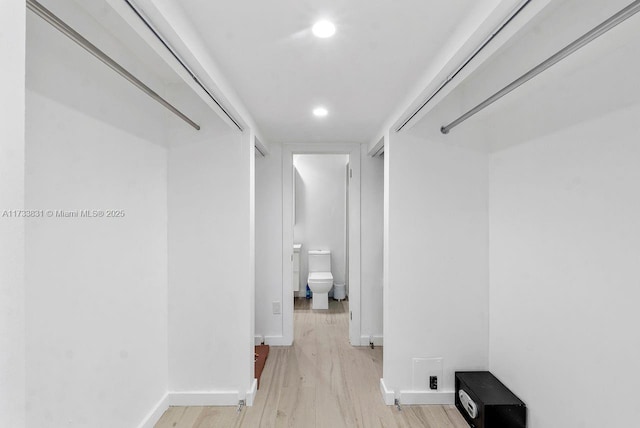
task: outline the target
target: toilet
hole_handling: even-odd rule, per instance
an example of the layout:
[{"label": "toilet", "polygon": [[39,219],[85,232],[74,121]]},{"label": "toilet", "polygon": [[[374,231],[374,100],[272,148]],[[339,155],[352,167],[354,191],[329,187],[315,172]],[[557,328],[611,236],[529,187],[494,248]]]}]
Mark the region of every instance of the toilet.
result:
[{"label": "toilet", "polygon": [[331,272],[331,252],[327,250],[310,250],[308,253],[308,265],[309,269],[308,282],[309,287],[312,292],[312,309],[328,309],[328,294],[333,285],[333,276]]}]

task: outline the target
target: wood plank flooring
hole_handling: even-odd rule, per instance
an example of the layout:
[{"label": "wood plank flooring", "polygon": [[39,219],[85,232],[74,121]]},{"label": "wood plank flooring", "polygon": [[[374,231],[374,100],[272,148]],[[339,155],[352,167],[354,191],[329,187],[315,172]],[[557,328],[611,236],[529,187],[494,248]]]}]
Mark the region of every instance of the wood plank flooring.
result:
[{"label": "wood plank flooring", "polygon": [[235,407],[169,407],[155,428],[272,427],[321,428],[383,427],[468,428],[467,424],[454,406],[403,406],[401,411],[384,404],[379,389],[379,380],[382,376],[382,347],[371,348],[351,347],[348,341],[348,302],[330,301],[329,311],[312,311],[307,299],[296,299],[294,315],[295,338],[293,347],[271,347],[253,407],[246,407],[238,414]]}]

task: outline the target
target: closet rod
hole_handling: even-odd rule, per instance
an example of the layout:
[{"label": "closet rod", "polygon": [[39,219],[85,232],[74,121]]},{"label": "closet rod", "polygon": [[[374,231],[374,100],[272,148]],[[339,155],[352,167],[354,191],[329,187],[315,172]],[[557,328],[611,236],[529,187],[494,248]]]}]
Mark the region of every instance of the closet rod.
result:
[{"label": "closet rod", "polygon": [[130,8],[138,17],[158,40],[169,52],[190,76],[194,81],[209,97],[220,109],[237,128],[240,132],[244,132],[243,127],[238,122],[221,103],[216,98],[209,89],[205,86],[191,69],[159,32],[145,15],[131,0],[124,0]]},{"label": "closet rod", "polygon": [[484,49],[490,43],[527,7],[532,0],[523,0],[509,15],[491,34],[490,36],[483,41],[463,63],[458,66],[456,70],[445,79],[417,109],[404,120],[400,126],[395,129],[395,132],[400,132],[414,117],[418,115],[423,108],[430,102],[456,77],[472,62]]},{"label": "closet rod", "polygon": [[149,96],[165,107],[197,130],[200,130],[200,126],[164,99],[132,74],[73,29],[38,2],[35,0],[26,0],[27,8],[33,12],[94,56]]},{"label": "closet rod", "polygon": [[441,132],[446,135],[454,128],[474,115],[549,68],[615,27],[640,11],[640,0],[636,0],[628,6],[568,45],[535,67],[464,114],[449,124],[441,127]]}]

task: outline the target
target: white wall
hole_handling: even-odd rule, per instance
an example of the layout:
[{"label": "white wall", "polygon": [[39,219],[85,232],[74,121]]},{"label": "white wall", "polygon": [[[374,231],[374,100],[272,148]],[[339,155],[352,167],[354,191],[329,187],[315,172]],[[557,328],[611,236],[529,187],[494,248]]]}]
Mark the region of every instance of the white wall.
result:
[{"label": "white wall", "polygon": [[273,314],[272,305],[274,301],[282,302],[282,165],[282,149],[280,144],[270,144],[270,154],[264,157],[257,157],[255,161],[256,189],[256,276],[255,314],[256,318],[255,329],[256,336],[264,336],[279,337],[283,335],[282,322],[282,314]]},{"label": "white wall", "polygon": [[[385,279],[384,350],[384,384],[406,404],[414,400],[421,402],[453,402],[454,370],[486,369],[488,365],[488,170],[487,155],[466,149],[402,133],[392,134],[385,150],[385,174],[388,179],[388,212],[385,219],[388,243]],[[413,379],[412,358],[443,357],[443,378],[439,380],[440,394],[422,395],[409,392],[428,390],[428,375]]]},{"label": "white wall", "polygon": [[[48,210],[122,209],[126,216],[117,219],[49,218],[28,221],[26,262],[28,426],[149,426],[169,404],[233,404],[245,397],[251,405],[253,387],[254,283],[254,134],[233,132],[190,90],[161,65],[140,46],[139,40],[131,40],[131,47],[113,37],[75,3],[53,3],[53,10],[85,34],[202,126],[202,132],[196,132],[37,17],[30,15],[28,50],[27,208]],[[22,406],[18,397],[12,404],[10,418],[19,418]],[[17,381],[11,395],[20,395],[21,372],[18,366],[13,372]],[[123,24],[110,15],[104,21],[117,28]],[[20,163],[12,158],[19,176]],[[12,189],[21,191],[18,179]],[[121,37],[133,37],[128,29]]]},{"label": "white wall", "polygon": [[[630,386],[639,378],[628,370],[640,351],[634,328],[638,321],[628,301],[637,300],[637,222],[637,171],[638,151],[632,141],[638,139],[637,115],[640,92],[634,80],[640,71],[638,33],[638,14],[443,136],[436,130],[629,3],[622,0],[609,2],[585,1],[554,2],[435,108],[412,131],[451,147],[462,146],[477,150],[503,150],[491,156],[490,205],[490,369],[528,404],[531,427],[600,426],[624,426],[639,415],[629,397],[635,395]],[[610,409],[623,409],[612,416]]]},{"label": "white wall", "polygon": [[162,124],[167,117],[161,107],[31,13],[28,17],[27,61],[26,204],[29,209],[56,210],[124,210],[123,218],[68,218],[48,217],[28,220],[26,232],[26,305],[28,426],[110,427],[138,425],[165,395],[167,387],[167,192],[167,157]]},{"label": "white wall", "polygon": [[308,250],[331,250],[331,268],[335,283],[345,283],[346,251],[346,166],[348,162],[348,155],[326,154],[294,155],[295,177],[295,208],[296,212],[294,230],[294,242],[303,244],[300,256],[300,294],[304,295],[306,288],[308,273]]},{"label": "white wall", "polygon": [[491,161],[491,328],[490,369],[527,403],[529,410],[529,426],[533,428],[624,426],[639,418],[636,385],[640,379],[634,367],[640,358],[640,340],[635,327],[640,324],[637,303],[639,299],[640,225],[640,168],[640,127],[637,120],[640,109],[638,105],[583,123],[493,155]]},{"label": "white wall", "polygon": [[[254,277],[252,262],[254,251],[251,234],[253,187],[252,165],[254,153],[250,138],[236,131],[221,132],[205,118],[211,118],[211,112],[202,116],[202,131],[173,130],[172,143],[169,153],[169,386],[173,404],[234,404],[246,395],[253,379]],[[188,401],[190,393],[195,393],[196,401]]]},{"label": "white wall", "polygon": [[[624,426],[640,416],[633,402],[638,376],[631,370],[640,353],[640,343],[634,329],[639,320],[632,303],[638,299],[638,225],[638,147],[639,92],[634,82],[640,68],[637,58],[639,14],[443,136],[437,129],[627,4],[618,0],[612,2],[582,1],[553,2],[496,55],[425,116],[411,131],[391,135],[391,144],[385,153],[389,164],[387,217],[388,277],[386,292],[384,386],[394,390],[390,376],[396,371],[395,350],[407,345],[396,345],[389,325],[394,325],[395,293],[394,249],[402,244],[394,224],[411,223],[404,218],[415,206],[396,200],[393,189],[406,182],[407,173],[394,173],[398,152],[413,151],[413,156],[423,156],[412,168],[425,170],[414,183],[430,189],[434,184],[449,192],[451,180],[470,180],[469,169],[464,162],[443,162],[452,175],[449,180],[435,179],[426,170],[438,171],[431,163],[445,159],[427,147],[442,147],[451,153],[467,150],[499,151],[489,156],[489,225],[485,227],[490,236],[489,348],[476,347],[475,353],[479,363],[489,351],[489,369],[528,404],[529,427]],[[463,312],[472,327],[476,326],[460,299],[469,296],[477,283],[470,279],[457,293],[459,300],[447,302],[448,316],[442,318],[452,345],[458,337],[450,325]],[[440,224],[424,209],[414,234],[429,246],[433,236],[428,229]],[[431,253],[429,259],[447,266],[457,259],[464,270],[476,270],[474,261],[441,246],[441,256],[452,256],[443,262]],[[467,190],[486,194],[486,179],[466,183]],[[423,295],[424,312],[429,310],[429,297],[440,303],[442,290]],[[458,236],[461,225],[443,223],[444,232]],[[422,145],[412,143],[410,134],[421,134]],[[426,314],[413,321],[428,326]],[[404,259],[405,266],[415,265],[415,261]],[[417,275],[421,269],[410,267],[411,274]],[[421,311],[416,308],[406,309],[414,315]],[[464,339],[475,338],[477,334],[466,334]],[[440,202],[438,213],[447,207]],[[476,218],[478,227],[486,221]],[[483,278],[478,269],[474,278]],[[412,165],[400,163],[408,171]],[[470,250],[466,242],[460,249]],[[474,196],[465,196],[470,204]]]},{"label": "white wall", "polygon": [[25,149],[24,126],[25,91],[25,3],[6,0],[1,0],[0,8],[0,54],[4,60],[0,72],[0,237],[0,323],[0,426],[20,428],[25,425],[25,349],[24,296],[24,220],[20,218],[1,216],[4,210],[24,210],[24,155]]},{"label": "white wall", "polygon": [[370,157],[367,153],[367,146],[362,144],[361,149],[361,273],[361,334],[367,341],[370,336],[374,336],[374,341],[379,341],[382,336],[383,330],[382,314],[383,310],[383,229],[384,159],[380,157]]}]

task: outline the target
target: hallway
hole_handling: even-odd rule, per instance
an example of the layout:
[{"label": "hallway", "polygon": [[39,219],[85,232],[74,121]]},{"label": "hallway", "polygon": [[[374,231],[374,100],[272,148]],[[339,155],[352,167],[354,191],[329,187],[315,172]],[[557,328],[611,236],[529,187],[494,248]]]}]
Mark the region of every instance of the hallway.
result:
[{"label": "hallway", "polygon": [[304,299],[296,299],[294,315],[295,319],[295,341],[293,347],[271,347],[269,356],[253,406],[245,408],[238,414],[235,407],[169,407],[155,428],[267,427],[389,427],[466,428],[466,424],[454,406],[404,406],[400,412],[394,407],[384,405],[379,393],[379,380],[382,375],[382,347],[373,349],[351,346],[348,342],[348,302],[330,301],[330,309],[326,312],[310,310],[310,302]]}]

